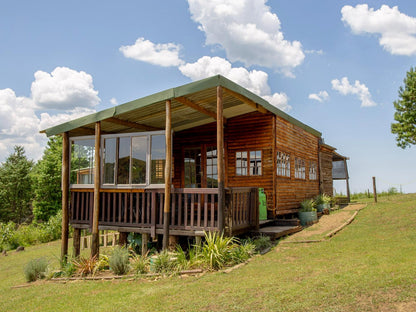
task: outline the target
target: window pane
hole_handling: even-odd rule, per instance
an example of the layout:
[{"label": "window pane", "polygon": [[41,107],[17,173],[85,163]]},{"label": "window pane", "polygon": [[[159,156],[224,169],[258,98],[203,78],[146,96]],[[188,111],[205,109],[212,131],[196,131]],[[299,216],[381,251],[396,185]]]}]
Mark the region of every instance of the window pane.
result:
[{"label": "window pane", "polygon": [[236,152],[236,175],[247,175],[247,152]]},{"label": "window pane", "polygon": [[218,186],[217,162],[217,152],[216,147],[207,147],[206,160],[207,158],[207,168],[206,166],[207,174],[207,187],[210,188],[217,188]]},{"label": "window pane", "polygon": [[147,149],[148,145],[147,144],[147,137],[133,137],[132,140],[132,184],[146,184],[146,163]]},{"label": "window pane", "polygon": [[150,184],[164,184],[164,179],[165,157],[165,135],[152,135],[151,138],[151,179]]},{"label": "window pane", "polygon": [[250,151],[250,175],[261,175],[261,151]]},{"label": "window pane", "polygon": [[74,184],[93,184],[94,178],[94,167],[95,143],[93,138],[88,140],[78,140],[72,141],[71,152],[71,176],[70,181]]},{"label": "window pane", "polygon": [[201,171],[201,148],[188,148],[184,150],[184,154],[185,182],[185,187],[190,188],[201,188],[201,178],[202,180]]},{"label": "window pane", "polygon": [[117,179],[117,183],[120,184],[129,184],[130,152],[130,137],[121,137],[123,138],[118,138],[119,142],[118,151],[118,162]]},{"label": "window pane", "polygon": [[110,139],[105,139],[104,142],[104,167],[103,169],[104,173],[104,184],[114,184],[115,171],[116,153],[116,141],[115,137]]}]

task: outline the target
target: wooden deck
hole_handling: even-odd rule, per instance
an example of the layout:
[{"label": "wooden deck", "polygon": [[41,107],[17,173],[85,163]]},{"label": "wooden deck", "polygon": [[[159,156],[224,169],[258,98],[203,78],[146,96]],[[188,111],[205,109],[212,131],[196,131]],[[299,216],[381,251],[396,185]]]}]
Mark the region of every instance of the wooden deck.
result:
[{"label": "wooden deck", "polygon": [[276,226],[267,226],[259,229],[257,232],[258,235],[263,235],[268,236],[273,240],[275,240],[281,237],[292,234],[298,232],[302,230],[302,226],[298,225],[292,226],[294,225],[280,226],[274,225]]}]

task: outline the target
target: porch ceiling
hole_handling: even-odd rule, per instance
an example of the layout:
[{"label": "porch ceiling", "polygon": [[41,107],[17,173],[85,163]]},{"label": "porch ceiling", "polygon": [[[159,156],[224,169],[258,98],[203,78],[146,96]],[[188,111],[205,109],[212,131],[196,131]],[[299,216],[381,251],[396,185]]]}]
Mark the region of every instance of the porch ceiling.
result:
[{"label": "porch ceiling", "polygon": [[175,132],[214,122],[216,117],[217,93],[217,86],[223,86],[223,114],[226,119],[256,111],[264,113],[271,112],[301,127],[315,135],[320,136],[319,132],[307,126],[271,105],[267,101],[225,78],[221,76],[216,76],[164,91],[93,114],[43,130],[49,136],[69,132],[69,136],[80,136],[94,134],[95,122],[101,121],[102,134],[151,131],[165,129],[165,103],[169,98],[172,102],[171,110],[172,114],[172,128]]}]

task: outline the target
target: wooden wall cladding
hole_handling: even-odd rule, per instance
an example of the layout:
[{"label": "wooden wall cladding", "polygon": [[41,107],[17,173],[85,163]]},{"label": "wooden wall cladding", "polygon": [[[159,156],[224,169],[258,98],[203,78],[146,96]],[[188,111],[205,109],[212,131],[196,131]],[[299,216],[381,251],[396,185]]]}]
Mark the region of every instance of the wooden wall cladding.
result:
[{"label": "wooden wall cladding", "polygon": [[332,161],[333,151],[322,146],[320,151],[321,163],[322,185],[322,192],[325,194],[332,196],[333,194],[333,189],[332,168]]},{"label": "wooden wall cladding", "polygon": [[[319,142],[319,138],[277,116],[276,117],[276,151],[278,151],[290,154],[291,177],[285,177],[277,176],[276,187],[277,205],[275,213],[277,215],[287,213],[300,207],[299,203],[305,199],[311,198],[319,194],[319,177],[315,180],[309,180],[309,165],[310,161],[316,162],[319,173],[319,161],[318,156]],[[298,157],[305,160],[306,179],[295,179],[295,158]]]},{"label": "wooden wall cladding", "polygon": [[[264,188],[267,200],[267,204],[268,210],[273,210],[273,155],[273,150],[272,145],[273,139],[272,135],[273,123],[273,115],[254,112],[227,120],[227,127],[225,133],[225,139],[227,143],[228,151],[228,166],[227,171],[228,181],[228,187],[255,187]],[[236,152],[243,151],[257,151],[262,150],[262,175],[254,175],[236,176]]]}]

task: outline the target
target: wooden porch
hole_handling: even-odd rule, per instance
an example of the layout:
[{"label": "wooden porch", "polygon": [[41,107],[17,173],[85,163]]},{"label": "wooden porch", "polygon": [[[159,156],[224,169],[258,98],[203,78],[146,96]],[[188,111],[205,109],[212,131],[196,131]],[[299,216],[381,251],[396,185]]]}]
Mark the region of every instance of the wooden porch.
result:
[{"label": "wooden porch", "polygon": [[[153,238],[159,234],[163,234],[164,218],[165,189],[147,189],[109,190],[101,189],[100,195],[101,208],[99,214],[99,230],[116,230],[122,232],[133,232],[145,234],[150,234]],[[220,231],[218,207],[218,198],[219,192],[218,188],[183,188],[181,189],[172,189],[170,197],[170,214],[169,231],[170,235],[203,236],[205,231]],[[225,223],[224,230],[227,235],[234,235],[259,228],[258,188],[241,187],[243,188],[225,188],[225,205],[224,209]],[[73,227],[79,229],[92,228],[93,219],[94,195],[94,189],[71,189],[69,219]]]}]

